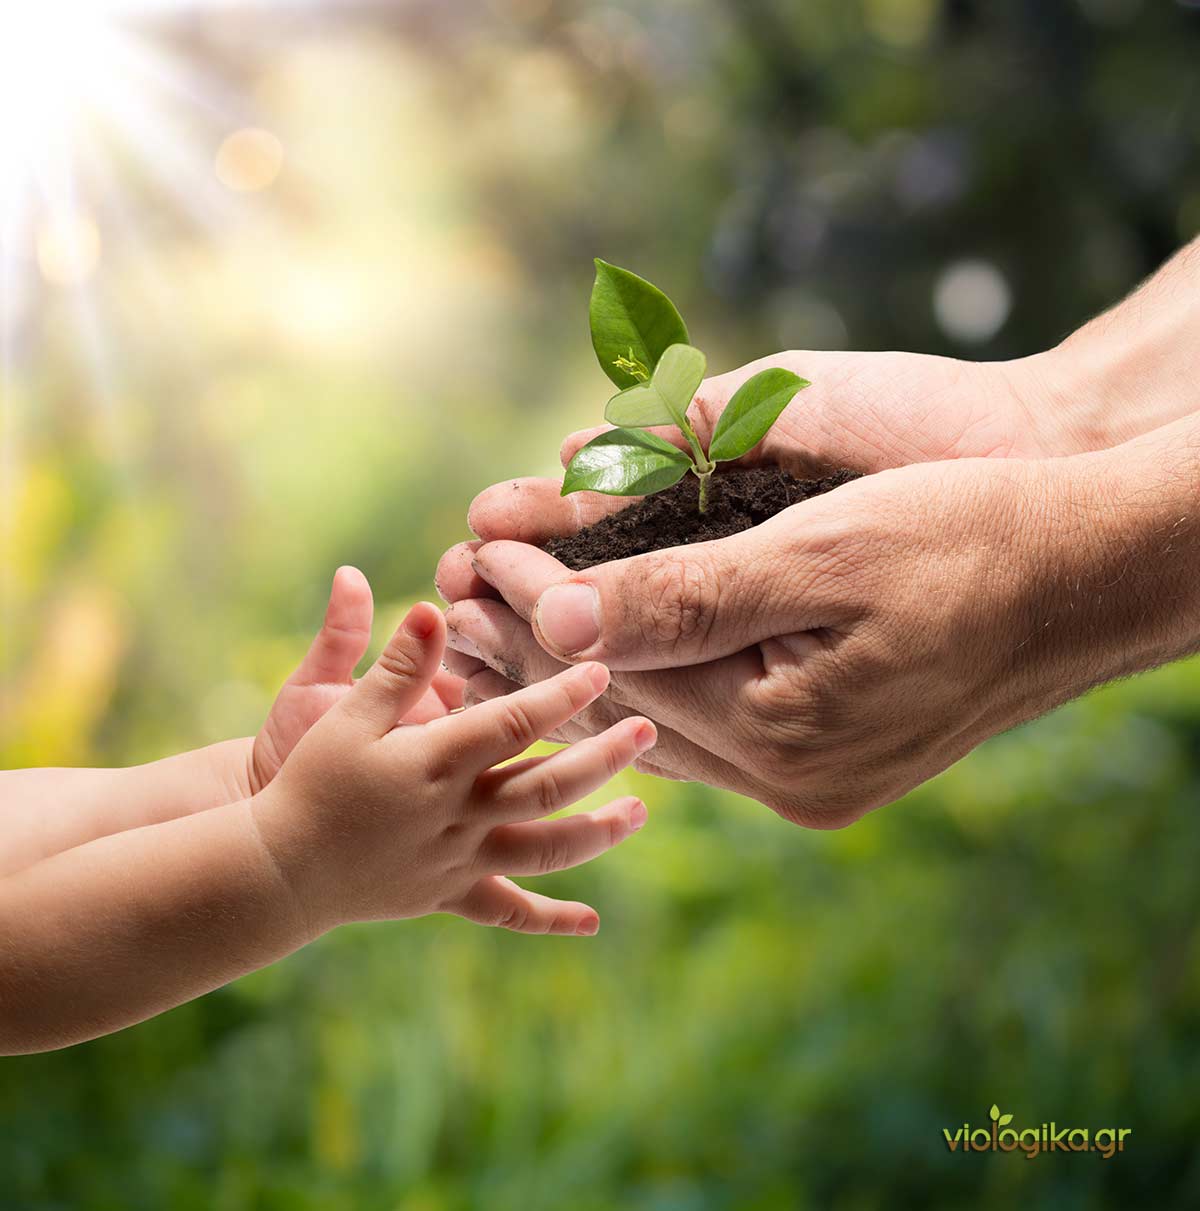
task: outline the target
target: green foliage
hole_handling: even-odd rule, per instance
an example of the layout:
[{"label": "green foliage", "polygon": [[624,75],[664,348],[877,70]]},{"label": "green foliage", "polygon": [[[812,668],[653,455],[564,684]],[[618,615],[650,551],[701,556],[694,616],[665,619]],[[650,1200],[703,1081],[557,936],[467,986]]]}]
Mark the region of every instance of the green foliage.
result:
[{"label": "green foliage", "polygon": [[[51,291],[28,319],[36,338],[3,385],[10,463],[0,682],[0,748],[7,763],[125,765],[252,730],[319,624],[329,574],[340,561],[362,565],[377,591],[376,649],[408,601],[428,594],[439,550],[465,536],[464,503],[490,482],[531,472],[529,421],[552,442],[596,415],[586,388],[592,357],[572,315],[581,244],[662,269],[716,366],[780,348],[902,348],[1000,358],[1041,350],[1132,287],[1200,225],[1200,130],[1192,120],[1200,13],[1175,4],[761,4],[743,21],[716,0],[618,2],[592,16],[561,2],[517,22],[517,4],[427,6],[436,23],[312,6],[298,45],[282,30],[265,65],[232,45],[238,70],[262,70],[279,121],[321,155],[322,189],[259,195],[245,219],[196,232],[168,212],[158,186],[128,204],[140,240],[128,265],[107,226],[97,310],[116,387],[101,420],[83,406],[97,391],[71,333],[75,291]],[[61,1053],[0,1059],[0,1203],[6,1211],[860,1211],[1117,1211],[1200,1207],[1196,1075],[1199,1071],[1200,662],[1125,681],[992,741],[929,785],[842,832],[808,833],[731,794],[627,774],[584,806],[637,792],[651,808],[646,830],[595,864],[529,886],[596,904],[604,921],[596,939],[515,938],[445,918],[339,929],[287,960],[140,1026]],[[1128,1123],[1136,1130],[1122,1157],[950,1157],[940,1131],[982,1117],[990,1096],[1028,1122]],[[940,330],[930,298],[938,272],[965,255],[1000,265],[1018,305],[993,341],[967,350]]]},{"label": "green foliage", "polygon": [[601,367],[617,387],[626,388],[648,379],[669,346],[688,343],[688,331],[674,304],[656,287],[630,271],[609,264],[597,258],[595,262],[596,274],[590,302],[589,315],[593,345]]},{"label": "green foliage", "polygon": [[625,389],[610,400],[605,411],[605,418],[609,423],[620,426],[639,427],[674,424],[682,430],[687,423],[686,412],[704,377],[706,366],[705,355],[699,350],[687,344],[674,344],[667,349],[654,369],[650,380]]},{"label": "green foliage", "polygon": [[617,429],[602,434],[587,444],[570,463],[564,478],[563,494],[586,489],[616,495],[646,495],[670,486],[680,480],[692,466],[691,459],[676,447],[654,434],[636,429]]},{"label": "green foliage", "polygon": [[784,409],[799,391],[810,385],[809,381],[785,369],[769,368],[758,373],[742,384],[723,411],[715,427],[708,453],[713,462],[737,459],[750,451],[766,434]]},{"label": "green foliage", "polygon": [[[673,485],[690,469],[700,478],[699,509],[706,509],[708,480],[718,462],[741,458],[761,440],[796,393],[810,383],[783,368],[761,371],[741,386],[719,418],[707,454],[686,413],[703,380],[707,362],[702,351],[681,341],[660,350],[657,345],[676,320],[684,328],[676,308],[663,292],[636,275],[598,259],[589,312],[593,344],[602,367],[615,382],[634,380],[608,402],[604,418],[619,428],[594,439],[578,451],[567,468],[561,490],[562,496],[584,489],[615,495],[645,495]],[[638,428],[665,425],[677,426],[693,452],[690,459],[674,450],[669,462],[665,453],[635,435]],[[680,456],[684,459],[683,470],[675,474]]]}]

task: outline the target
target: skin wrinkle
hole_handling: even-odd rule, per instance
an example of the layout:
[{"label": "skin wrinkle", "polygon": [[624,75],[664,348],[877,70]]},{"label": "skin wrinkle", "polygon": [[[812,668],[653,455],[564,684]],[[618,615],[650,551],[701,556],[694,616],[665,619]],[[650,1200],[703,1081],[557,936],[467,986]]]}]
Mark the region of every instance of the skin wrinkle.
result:
[{"label": "skin wrinkle", "polygon": [[[628,680],[615,673],[605,694],[577,716],[567,736],[571,741],[595,734],[630,716],[632,712],[620,705],[621,688]],[[687,753],[697,754],[701,751],[688,739],[660,723],[658,744],[654,750],[654,760],[676,770],[676,776],[686,780],[692,780],[678,771],[686,767],[676,765],[665,759],[667,754],[680,754],[685,761]],[[509,692],[517,687],[490,670],[491,676],[477,675],[469,683],[472,693],[479,693],[479,701],[487,701],[505,692]],[[706,752],[704,759],[705,768],[732,768],[713,754]],[[637,698],[636,689],[626,691],[631,702]],[[522,677],[530,677],[528,670],[522,670]],[[500,660],[493,653],[490,658]]]},{"label": "skin wrinkle", "polygon": [[[693,409],[702,432],[740,380],[771,363],[794,369],[817,384],[788,407],[753,458],[792,467],[831,463],[882,472],[784,513],[758,529],[761,545],[740,535],[675,558],[695,560],[695,576],[717,580],[721,606],[703,623],[711,647],[728,652],[753,618],[767,618],[781,633],[753,644],[740,665],[741,680],[706,698],[685,677],[716,680],[729,663],[693,664],[695,644],[680,644],[676,670],[616,674],[609,695],[631,706],[655,701],[653,686],[675,687],[684,730],[697,736],[717,725],[736,773],[722,785],[738,785],[752,769],[764,784],[761,800],[792,820],[841,825],[944,768],[991,734],[1043,713],[1098,683],[1192,651],[1200,642],[1199,538],[1194,521],[1195,484],[1200,478],[1200,423],[1186,419],[1197,404],[1198,348],[1189,338],[1200,288],[1200,262],[1193,247],[1122,307],[1048,353],[1014,362],[974,365],[918,355],[791,352],[706,382]],[[675,601],[641,593],[633,576],[621,583],[622,634],[606,638],[621,666],[646,667],[647,653],[630,647],[640,634],[657,647],[672,630],[655,616],[673,610],[686,617],[696,589],[679,573]],[[556,515],[547,501],[547,524],[569,530],[584,517],[576,505]],[[799,622],[834,613],[837,625],[813,634]],[[588,577],[612,593],[617,582],[600,568]],[[488,532],[502,538],[513,523],[497,514]],[[494,581],[502,597],[509,587],[502,572]]]},{"label": "skin wrinkle", "polygon": [[[606,671],[591,662],[492,705],[399,727],[407,709],[429,694],[442,651],[444,622],[435,606],[415,606],[380,657],[358,683],[307,685],[306,680],[327,656],[335,663],[354,655],[324,630],[267,719],[265,751],[286,759],[267,787],[253,796],[217,803],[208,800],[249,773],[249,738],[123,771],[33,770],[0,775],[7,816],[64,798],[87,808],[83,819],[67,820],[52,854],[29,854],[0,878],[0,1049],[14,1054],[61,1046],[129,1025],[276,960],[342,921],[406,917],[442,910],[477,919],[506,919],[534,932],[595,933],[596,913],[585,905],[552,901],[502,879],[496,855],[512,859],[512,874],[566,868],[596,856],[640,827],[645,809],[630,796],[563,821],[545,821],[539,815],[591,792],[645,749],[654,732],[641,718],[591,740],[586,747],[549,755],[512,780],[507,798],[487,793],[487,773],[540,735],[566,725],[607,683]],[[302,720],[291,753],[277,749],[316,702],[316,720]],[[322,700],[295,698],[305,688],[339,692]]]},{"label": "skin wrinkle", "polygon": [[[810,676],[832,678],[819,696],[814,682],[803,697],[783,706],[777,714],[769,708],[770,699],[759,705],[754,728],[731,727],[730,736],[756,736],[770,751],[767,760],[755,760],[775,785],[811,788],[815,770],[825,767],[819,738],[834,741],[834,754],[847,744],[859,746],[855,760],[862,811],[884,800],[898,777],[927,776],[966,750],[988,712],[1009,724],[1015,716],[1007,702],[993,710],[985,697],[968,694],[952,679],[939,683],[940,674],[922,674],[912,686],[901,682],[879,698],[856,687],[873,685],[887,666],[886,647],[879,656],[864,660],[864,653],[879,645],[869,639],[875,629],[869,616],[849,629],[849,639],[842,639],[848,663],[845,669],[833,662],[825,672],[816,664]],[[1023,525],[1038,528],[1048,516],[1074,517],[1074,526],[1082,531],[1088,521],[1067,491],[1063,496],[1063,505],[1053,510],[1043,502],[1050,493],[1043,469],[1025,464],[989,465],[984,479],[961,478],[973,468],[965,462],[950,468],[929,467],[907,469],[906,477],[916,473],[941,481],[962,482],[971,503],[947,507],[946,524],[938,541],[948,542],[953,565],[963,570],[977,564],[984,579],[995,574],[1007,579],[1008,573],[992,569],[1010,546],[1008,538],[983,536],[965,545],[953,531],[953,519],[982,509],[985,504],[999,516],[1013,516],[1013,493],[1027,503]],[[927,728],[903,741],[876,741],[871,720],[892,709],[888,701],[920,701],[941,683],[951,685],[946,708],[953,723],[941,730]],[[831,568],[844,566],[846,584],[862,580],[860,561],[867,561],[874,544],[877,565],[879,556],[915,560],[923,569],[904,581],[918,586],[941,575],[920,541],[914,547],[909,539],[880,549],[876,540],[854,549],[854,553],[842,558],[837,540],[833,538],[831,550],[823,553],[819,562],[828,577]],[[790,797],[768,790],[764,800],[791,817],[803,815],[809,823],[821,797],[817,790],[806,789],[799,806],[792,791]],[[977,624],[974,605],[958,605],[954,594],[947,595],[948,619],[961,612],[964,623],[950,623],[951,627]],[[824,796],[830,814],[821,823],[842,824],[851,818],[832,789]],[[928,614],[925,594],[917,589],[912,612],[914,626]],[[874,784],[862,780],[864,772],[891,768],[891,773]],[[805,592],[802,578],[783,572],[781,579]],[[802,542],[789,556],[796,559],[805,550]],[[830,760],[830,769],[842,767],[836,757]],[[842,521],[851,536],[855,525]],[[756,661],[754,680],[762,678]],[[811,756],[815,750],[818,754],[815,766]],[[1069,525],[1059,536],[1072,532]],[[614,685],[614,695],[623,693]],[[847,716],[846,703],[853,704]],[[964,553],[971,555],[964,565]],[[871,662],[879,667],[872,673]]]}]

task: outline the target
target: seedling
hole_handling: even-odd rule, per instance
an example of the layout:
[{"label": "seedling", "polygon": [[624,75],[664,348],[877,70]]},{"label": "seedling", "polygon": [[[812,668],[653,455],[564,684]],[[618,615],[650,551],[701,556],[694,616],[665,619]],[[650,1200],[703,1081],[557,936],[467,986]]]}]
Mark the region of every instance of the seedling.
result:
[{"label": "seedling", "polygon": [[[691,344],[682,317],[668,297],[650,283],[631,272],[598,259],[589,310],[592,342],[602,369],[619,390],[606,404],[605,419],[617,427],[593,439],[577,452],[566,469],[561,495],[586,490],[621,496],[645,496],[671,487],[690,471],[699,478],[699,511],[707,510],[710,478],[718,463],[741,458],[762,439],[797,392],[811,384],[784,368],[770,368],[755,375],[739,387],[719,418],[706,452],[686,415],[706,372],[706,356]],[[652,426],[676,426],[691,453],[646,430]]]}]

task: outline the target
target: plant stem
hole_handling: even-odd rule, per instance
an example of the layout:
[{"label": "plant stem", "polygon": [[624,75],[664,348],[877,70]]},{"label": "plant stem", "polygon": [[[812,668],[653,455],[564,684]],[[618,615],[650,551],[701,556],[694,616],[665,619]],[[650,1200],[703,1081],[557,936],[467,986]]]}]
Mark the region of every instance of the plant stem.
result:
[{"label": "plant stem", "polygon": [[710,472],[713,468],[700,444],[698,436],[685,417],[679,417],[677,424],[691,448],[694,456],[697,474],[704,475]]},{"label": "plant stem", "polygon": [[709,482],[712,472],[698,473],[699,481],[699,512],[703,513],[707,511]]},{"label": "plant stem", "polygon": [[715,464],[709,460],[700,444],[698,436],[687,420],[686,415],[676,414],[676,423],[693,451],[694,458],[692,469],[700,480],[699,499],[699,510],[702,514],[707,510],[708,496],[708,480],[715,468]]}]

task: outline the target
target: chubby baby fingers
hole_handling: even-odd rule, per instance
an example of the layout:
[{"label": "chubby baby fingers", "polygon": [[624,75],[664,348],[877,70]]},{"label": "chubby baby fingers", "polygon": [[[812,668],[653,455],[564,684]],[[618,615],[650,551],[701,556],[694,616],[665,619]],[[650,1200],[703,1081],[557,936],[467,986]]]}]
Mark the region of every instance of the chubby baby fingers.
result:
[{"label": "chubby baby fingers", "polygon": [[501,876],[491,876],[478,881],[458,904],[451,906],[448,910],[476,923],[525,933],[590,936],[599,930],[599,917],[595,910],[583,903],[557,900],[529,891]]},{"label": "chubby baby fingers", "polygon": [[500,823],[528,820],[548,815],[575,802],[603,785],[654,746],[657,736],[653,723],[643,717],[633,717],[615,725],[599,735],[581,740],[558,752],[487,771],[476,782],[476,802],[483,817]]},{"label": "chubby baby fingers", "polygon": [[608,684],[608,671],[598,663],[586,663],[564,671],[545,681],[429,724],[427,733],[435,750],[480,772],[501,761],[517,756],[535,742],[560,728],[603,693]]},{"label": "chubby baby fingers", "polygon": [[636,797],[625,797],[592,812],[578,814],[564,819],[503,825],[492,830],[481,847],[479,857],[484,869],[515,875],[540,875],[563,870],[582,864],[608,851],[644,826],[647,816],[645,805]]}]

